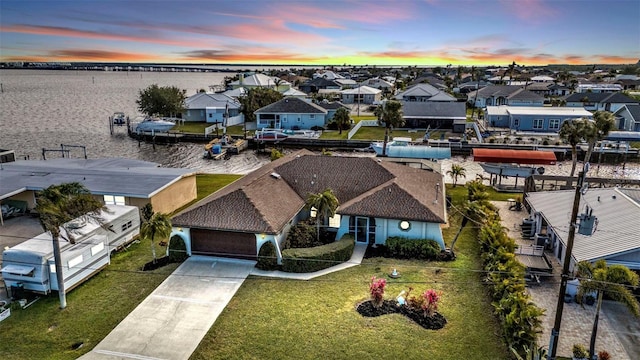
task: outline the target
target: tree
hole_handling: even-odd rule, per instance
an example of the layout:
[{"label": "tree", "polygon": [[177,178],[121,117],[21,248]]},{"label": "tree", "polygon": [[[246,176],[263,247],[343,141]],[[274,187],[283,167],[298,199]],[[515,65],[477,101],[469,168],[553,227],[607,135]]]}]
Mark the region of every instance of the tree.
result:
[{"label": "tree", "polygon": [[466,178],[466,170],[463,166],[456,164],[452,164],[451,170],[447,171],[448,175],[452,176],[455,188],[457,185],[458,177],[462,177]]},{"label": "tree", "polygon": [[385,127],[385,131],[383,147],[383,151],[382,155],[385,156],[386,154],[386,149],[392,129],[395,127],[403,126],[405,122],[402,113],[402,104],[398,101],[393,100],[389,100],[375,110],[374,113],[378,118],[379,123],[384,123]]},{"label": "tree", "polygon": [[597,299],[596,312],[590,341],[589,352],[589,359],[594,359],[595,345],[600,310],[603,296],[605,294],[614,300],[623,303],[631,312],[636,317],[640,317],[640,306],[632,291],[625,285],[630,285],[634,287],[638,286],[639,282],[639,275],[622,265],[615,265],[607,266],[606,260],[600,259],[595,264],[585,261],[579,262],[577,275],[580,280],[580,285],[577,297],[578,302],[582,302],[583,298],[595,292],[597,293]]},{"label": "tree", "polygon": [[350,119],[349,112],[346,108],[342,107],[335,112],[334,119],[337,125],[339,130],[339,134],[341,134],[343,129],[343,127],[345,127],[350,123]]},{"label": "tree", "polygon": [[139,92],[139,99],[135,101],[138,105],[138,109],[149,116],[157,116],[172,117],[185,111],[185,108],[186,90],[181,90],[175,86],[167,87],[159,87],[156,83]]},{"label": "tree", "polygon": [[[66,298],[59,241],[61,237],[73,244],[75,240],[73,236],[73,230],[64,225],[77,218],[93,221],[100,223],[100,212],[105,209],[103,204],[91,195],[84,185],[76,182],[57,185],[52,185],[45,189],[39,194],[36,207],[40,222],[45,230],[51,233],[52,238],[57,282],[61,309],[66,308]],[[64,234],[60,231],[64,229]]]},{"label": "tree", "polygon": [[570,177],[573,177],[575,172],[577,161],[577,145],[581,142],[583,138],[584,119],[571,119],[563,122],[561,127],[559,131],[559,135],[561,139],[568,143],[571,147],[572,153],[572,166],[570,174]]},{"label": "tree", "polygon": [[256,122],[256,117],[254,112],[263,107],[271,104],[283,98],[282,94],[272,89],[260,87],[257,87],[249,90],[246,95],[239,97],[238,100],[241,105],[240,111],[244,116],[244,130],[246,136],[246,122]]},{"label": "tree", "polygon": [[309,211],[312,208],[316,208],[317,239],[320,240],[320,224],[325,222],[331,217],[335,216],[335,212],[339,204],[338,200],[331,189],[327,188],[322,192],[309,195],[306,202],[306,207]]},{"label": "tree", "polygon": [[170,219],[169,215],[161,213],[154,213],[149,220],[145,222],[141,225],[140,234],[143,238],[150,239],[153,258],[153,262],[155,263],[157,259],[156,256],[155,244],[155,240],[156,236],[160,238],[168,238],[171,233],[172,229],[171,219]]},{"label": "tree", "polygon": [[482,72],[479,70],[474,66],[472,66],[471,69],[472,80],[476,80],[476,87],[473,104],[472,113],[472,119],[473,119],[477,105],[476,105],[479,89],[480,81],[482,77]]},{"label": "tree", "polygon": [[604,140],[611,130],[615,129],[615,117],[611,112],[605,111],[596,111],[593,115],[593,121],[589,121],[587,126],[585,126],[583,136],[588,145],[588,149],[585,158],[586,162],[590,161],[591,156],[597,142]]}]

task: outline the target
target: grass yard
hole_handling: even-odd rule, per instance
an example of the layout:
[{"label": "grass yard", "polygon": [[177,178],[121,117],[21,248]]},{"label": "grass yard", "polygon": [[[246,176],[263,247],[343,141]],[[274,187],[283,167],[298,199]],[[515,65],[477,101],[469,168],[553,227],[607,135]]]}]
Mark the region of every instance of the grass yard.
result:
[{"label": "grass yard", "polygon": [[[123,319],[163,281],[179,264],[172,264],[154,271],[143,272],[139,270],[146,263],[152,260],[150,241],[143,240],[112,256],[110,265],[98,274],[67,294],[67,308],[60,311],[58,296],[54,294],[44,297],[28,308],[23,310],[18,307],[12,308],[11,316],[0,323],[0,360],[18,359],[75,359],[93,348]],[[197,175],[198,199],[202,198],[237,179],[239,175]],[[72,345],[79,342],[84,342],[84,346],[77,350],[72,350]],[[156,247],[160,254],[165,248]]]},{"label": "grass yard", "polygon": [[215,124],[203,122],[184,122],[184,125],[175,125],[171,130],[175,132],[176,131],[178,132],[189,133],[204,134],[205,128]]},{"label": "grass yard", "polygon": [[[191,359],[349,359],[387,359],[402,358],[495,360],[511,358],[501,338],[499,325],[493,315],[489,297],[481,283],[479,249],[472,227],[466,227],[456,245],[457,260],[453,262],[428,262],[379,258],[365,259],[362,265],[308,281],[265,279],[254,277],[247,279],[192,355]],[[391,299],[410,286],[415,288],[414,293],[433,288],[443,292],[442,302],[439,311],[447,318],[448,324],[439,331],[426,330],[401,315],[387,315],[377,318],[364,318],[355,311],[356,303],[368,299],[369,281],[373,275],[388,279],[386,298]],[[462,218],[452,210],[451,226],[445,230],[445,242],[449,244]],[[459,187],[451,191],[454,203],[460,204],[466,196],[466,188]],[[386,276],[395,268],[403,275],[398,279],[391,279]]]}]

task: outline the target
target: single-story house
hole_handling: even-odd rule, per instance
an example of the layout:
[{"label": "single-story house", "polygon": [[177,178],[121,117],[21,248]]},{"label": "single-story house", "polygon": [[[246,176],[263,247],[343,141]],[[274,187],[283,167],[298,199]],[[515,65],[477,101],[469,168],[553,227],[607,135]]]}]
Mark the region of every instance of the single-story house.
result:
[{"label": "single-story house", "polygon": [[629,104],[638,104],[640,102],[622,93],[617,92],[615,93],[604,93],[587,92],[583,93],[575,93],[568,96],[565,99],[567,107],[582,107],[587,110],[592,111],[606,111],[615,112],[624,105]]},{"label": "single-story house", "polygon": [[158,164],[146,161],[114,158],[98,159],[77,159],[61,158],[47,160],[21,160],[3,164],[0,173],[0,201],[12,200],[25,202],[28,209],[34,209],[36,205],[36,193],[52,185],[74,182],[82,183],[94,196],[105,204],[141,206],[151,203],[155,212],[170,213],[197,198],[195,169],[161,168]]},{"label": "single-story house", "polygon": [[588,83],[580,82],[576,87],[576,93],[614,93],[622,91],[623,89],[622,85],[618,84],[604,83]]},{"label": "single-story house", "polygon": [[351,89],[343,90],[341,91],[342,99],[342,103],[347,104],[375,104],[379,103],[382,99],[382,90],[377,89],[366,86],[361,86]]},{"label": "single-story house", "polygon": [[317,77],[309,80],[299,85],[299,89],[304,92],[308,94],[314,93],[318,93],[319,90],[328,89],[334,90],[338,92],[342,90],[342,86],[333,80],[321,77]]},{"label": "single-story house", "polygon": [[235,99],[225,94],[201,92],[189,97],[185,101],[185,110],[182,115],[183,119],[188,122],[224,123],[227,115],[227,125],[233,125],[240,124],[245,120],[240,111],[241,104]]},{"label": "single-story house", "polygon": [[309,101],[294,97],[286,97],[278,101],[254,111],[257,123],[257,129],[269,128],[282,129],[310,129],[315,126],[324,127],[327,121],[328,111],[322,107]]},{"label": "single-story house", "polygon": [[256,74],[245,76],[245,74],[239,74],[239,80],[233,81],[228,85],[233,89],[244,87],[250,89],[259,87],[270,88],[277,91],[282,92],[286,91],[291,87],[291,83],[278,77],[274,77],[259,73]]},{"label": "single-story house", "polygon": [[382,79],[377,77],[375,78],[371,78],[361,82],[361,85],[370,87],[382,90],[386,92],[391,92],[394,88],[394,84],[384,79]]},{"label": "single-story house", "polygon": [[[577,262],[584,261],[594,262],[600,259],[606,260],[609,265],[618,264],[624,265],[631,269],[640,270],[640,244],[638,235],[640,230],[640,189],[610,188],[591,188],[581,198],[580,207],[572,254],[571,264],[573,268]],[[549,239],[548,246],[559,261],[563,263],[566,255],[567,241],[569,233],[570,216],[575,196],[575,190],[561,190],[529,193],[525,200],[530,206],[532,219],[535,219],[536,233],[541,233]]]},{"label": "single-story house", "polygon": [[489,126],[508,128],[517,131],[550,132],[558,132],[563,122],[568,119],[583,118],[592,118],[592,113],[582,108],[558,107],[533,107],[511,106],[501,105],[503,106],[487,106],[485,110],[485,118]]},{"label": "single-story house", "polygon": [[350,111],[350,109],[339,101],[333,101],[333,102],[326,100],[324,100],[316,104],[323,108],[328,111],[327,112],[326,121],[330,123],[339,108],[344,108]]},{"label": "single-story house", "polygon": [[417,84],[396,95],[396,100],[408,102],[424,102],[428,101],[449,102],[455,102],[458,100],[456,98],[443,91],[438,89],[432,85],[425,83],[420,83],[422,84]]},{"label": "single-story house", "polygon": [[432,129],[454,129],[454,123],[463,122],[463,127],[466,120],[466,110],[465,103],[461,102],[419,101],[402,101],[403,118],[405,121],[405,126],[411,128],[425,128],[429,127]]},{"label": "single-story house", "polygon": [[281,94],[285,97],[297,97],[303,99],[307,98],[308,96],[307,94],[301,91],[294,88],[291,88]]},{"label": "single-story house", "polygon": [[266,165],[207,197],[176,215],[172,220],[174,227],[170,238],[178,237],[184,240],[188,255],[211,255],[255,259],[261,246],[268,241],[274,244],[280,261],[282,245],[291,227],[309,216],[309,211],[305,210],[305,202],[309,195],[331,189],[340,203],[335,215],[329,222],[329,228],[336,232],[336,240],[347,234],[352,234],[357,242],[369,244],[385,244],[387,237],[396,236],[417,239],[432,239],[445,249],[441,228],[447,218],[442,174],[389,162],[379,161],[370,157],[341,157],[317,155],[305,150],[301,150]]},{"label": "single-story house", "polygon": [[635,131],[640,132],[640,104],[626,104],[613,113],[616,119],[617,129],[623,131]]},{"label": "single-story house", "polygon": [[467,95],[467,102],[473,103],[475,99],[475,108],[484,108],[488,106],[497,106],[501,105],[518,106],[538,106],[542,107],[544,104],[544,97],[528,90],[524,90],[523,86],[513,85],[490,85],[476,91],[469,92]]}]

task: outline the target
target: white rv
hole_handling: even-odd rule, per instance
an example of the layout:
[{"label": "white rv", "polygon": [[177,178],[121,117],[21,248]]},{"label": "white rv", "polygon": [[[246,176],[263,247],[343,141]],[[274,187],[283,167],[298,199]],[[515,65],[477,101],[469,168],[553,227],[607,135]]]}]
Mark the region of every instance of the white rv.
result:
[{"label": "white rv", "polygon": [[[65,292],[69,291],[98,272],[109,264],[111,252],[127,244],[140,232],[140,218],[138,208],[133,206],[107,205],[107,210],[100,213],[101,224],[81,218],[72,221],[61,228],[60,245]],[[7,289],[17,288],[43,294],[58,290],[58,286],[53,251],[52,237],[50,233],[46,232],[4,251],[1,272]],[[70,235],[76,240],[73,244],[68,240]]]}]

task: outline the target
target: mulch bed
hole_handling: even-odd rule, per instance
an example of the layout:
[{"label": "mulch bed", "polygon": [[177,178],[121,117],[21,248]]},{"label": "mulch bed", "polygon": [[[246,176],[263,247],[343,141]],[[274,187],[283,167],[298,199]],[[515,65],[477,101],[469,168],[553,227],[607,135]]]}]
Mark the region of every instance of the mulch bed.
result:
[{"label": "mulch bed", "polygon": [[356,311],[365,317],[376,317],[389,314],[401,314],[412,320],[419,325],[426,329],[435,330],[443,328],[447,322],[443,315],[437,312],[433,316],[427,317],[423,316],[423,312],[412,309],[405,306],[398,306],[395,301],[389,300],[384,301],[381,307],[378,308],[374,307],[371,299],[360,303],[356,307]]}]

